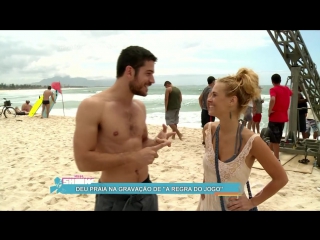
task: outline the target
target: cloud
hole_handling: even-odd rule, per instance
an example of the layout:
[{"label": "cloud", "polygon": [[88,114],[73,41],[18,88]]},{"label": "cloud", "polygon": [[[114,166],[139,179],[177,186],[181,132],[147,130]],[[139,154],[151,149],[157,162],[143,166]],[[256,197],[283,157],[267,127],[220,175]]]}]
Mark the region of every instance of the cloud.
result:
[{"label": "cloud", "polygon": [[25,43],[21,41],[17,41],[13,40],[14,41],[6,40],[0,37],[0,74],[6,74],[12,71],[17,71],[24,70],[28,66],[38,60],[42,57],[49,56],[51,52],[50,49],[45,48],[38,45],[34,46],[30,46]]},{"label": "cloud", "polygon": [[[121,50],[131,45],[137,45],[145,47],[155,54],[159,59],[156,65],[156,75],[195,74],[220,74],[236,72],[236,67],[249,62],[244,53],[248,51],[258,51],[269,46],[274,45],[266,31],[0,31],[0,82],[14,82],[27,81],[32,82],[51,77],[55,74],[63,74],[71,77],[102,78],[114,78],[116,70],[116,62]],[[243,54],[239,59],[234,57],[239,53]],[[254,63],[257,59],[251,59]]]},{"label": "cloud", "polygon": [[90,38],[90,36],[97,37],[107,37],[113,35],[121,34],[121,31],[117,30],[116,31],[114,30],[92,30],[90,31],[84,31],[84,35],[85,34],[89,35]]}]

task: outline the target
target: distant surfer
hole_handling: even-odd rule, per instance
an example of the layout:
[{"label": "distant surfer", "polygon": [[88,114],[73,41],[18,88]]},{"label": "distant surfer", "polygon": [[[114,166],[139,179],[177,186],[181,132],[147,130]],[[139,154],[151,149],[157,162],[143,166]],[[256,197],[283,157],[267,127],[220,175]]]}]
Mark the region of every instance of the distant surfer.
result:
[{"label": "distant surfer", "polygon": [[46,108],[47,118],[49,118],[50,104],[49,98],[51,97],[55,104],[55,100],[53,92],[51,90],[51,86],[48,86],[48,89],[44,91],[43,96],[42,109],[41,118],[44,118],[42,117],[44,110],[44,108],[45,110]]}]

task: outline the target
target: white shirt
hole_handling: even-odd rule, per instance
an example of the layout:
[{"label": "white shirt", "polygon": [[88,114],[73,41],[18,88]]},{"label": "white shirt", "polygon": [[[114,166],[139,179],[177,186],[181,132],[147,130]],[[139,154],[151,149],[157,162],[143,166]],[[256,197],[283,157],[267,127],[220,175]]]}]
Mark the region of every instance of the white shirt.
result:
[{"label": "white shirt", "polygon": [[309,109],[307,115],[307,119],[311,119],[314,120],[314,117],[311,109]]},{"label": "white shirt", "polygon": [[253,107],[253,101],[251,100],[248,105],[248,107]]}]

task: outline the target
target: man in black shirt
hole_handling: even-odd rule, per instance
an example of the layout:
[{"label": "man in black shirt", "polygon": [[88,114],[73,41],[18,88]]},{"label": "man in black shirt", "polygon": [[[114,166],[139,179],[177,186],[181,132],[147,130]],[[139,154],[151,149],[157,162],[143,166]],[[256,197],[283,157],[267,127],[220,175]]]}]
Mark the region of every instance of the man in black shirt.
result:
[{"label": "man in black shirt", "polygon": [[[204,88],[204,89],[200,96],[199,97],[199,104],[202,110],[201,114],[201,118],[202,128],[209,122],[213,122],[215,121],[215,117],[209,115],[207,107],[207,100],[209,93],[210,93],[215,82],[215,78],[213,76],[209,76],[207,80],[208,84],[208,86]],[[202,144],[204,145],[204,133],[203,136],[203,140]]]},{"label": "man in black shirt", "polygon": [[307,105],[308,100],[304,98],[301,92],[302,92],[302,90],[299,85],[298,89],[299,93],[298,94],[298,131],[302,133],[303,139],[305,139],[307,138],[306,127],[306,117],[308,112]]}]

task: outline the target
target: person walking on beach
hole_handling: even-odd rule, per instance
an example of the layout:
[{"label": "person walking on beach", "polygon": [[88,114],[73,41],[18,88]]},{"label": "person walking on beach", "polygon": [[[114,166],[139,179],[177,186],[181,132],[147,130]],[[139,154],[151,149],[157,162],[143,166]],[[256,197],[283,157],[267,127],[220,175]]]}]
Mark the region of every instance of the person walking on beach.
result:
[{"label": "person walking on beach", "polygon": [[46,110],[47,116],[47,118],[49,118],[50,104],[49,98],[51,97],[55,104],[55,100],[53,92],[51,90],[51,86],[48,86],[47,90],[44,91],[43,96],[42,108],[41,119],[44,111],[45,110]]},{"label": "person walking on beach", "polygon": [[[149,138],[146,122],[146,110],[145,106],[141,101],[133,99],[134,95],[146,97],[148,92],[148,87],[155,83],[154,76],[154,66],[157,59],[149,50],[138,46],[131,46],[122,50],[117,61],[117,71],[116,80],[113,86],[82,101],[78,108],[73,143],[75,161],[78,169],[82,172],[94,172],[101,171],[99,182],[104,183],[151,183],[148,167],[158,156],[158,151],[164,147],[171,147],[171,142],[167,139],[171,137],[176,133],[167,133],[167,127],[163,124],[162,129],[155,138]],[[133,195],[123,194],[96,194],[94,211],[158,211],[158,199],[157,195],[151,194],[137,194]]]},{"label": "person walking on beach", "polygon": [[[181,109],[182,95],[180,89],[172,85],[171,82],[167,81],[163,84],[166,89],[165,94],[165,116],[166,124],[169,125],[172,130],[172,132],[175,132],[178,136],[181,141],[182,139],[182,135],[178,129],[179,117],[180,107]],[[175,137],[175,135],[173,135],[173,140]]]},{"label": "person walking on beach", "polygon": [[[205,152],[203,160],[204,176],[203,183],[209,183],[216,182],[220,183],[237,182],[241,184],[241,192],[239,197],[218,197],[213,194],[200,195],[197,211],[246,211],[250,210],[264,202],[275,194],[288,183],[288,178],[285,171],[260,136],[252,132],[239,122],[240,115],[246,110],[250,100],[257,98],[260,93],[258,75],[251,70],[242,67],[235,76],[228,76],[217,80],[208,99],[208,106],[209,114],[218,117],[221,122],[209,122],[204,127],[206,135]],[[249,199],[244,192],[244,188],[249,178],[252,166],[256,158],[270,176],[272,180],[257,194],[253,198]]]},{"label": "person walking on beach", "polygon": [[[199,98],[199,104],[202,111],[201,112],[201,120],[202,128],[204,128],[205,124],[209,122],[213,122],[215,121],[215,117],[209,115],[207,107],[207,100],[209,93],[210,93],[215,82],[215,78],[213,76],[209,76],[207,79],[208,86],[204,88],[204,89],[200,95]],[[204,135],[204,131],[203,133],[203,140],[202,144],[204,145],[204,140],[205,142]]]},{"label": "person walking on beach", "polygon": [[278,74],[274,74],[271,78],[272,83],[274,87],[270,88],[270,99],[268,113],[269,120],[268,127],[269,132],[270,136],[270,148],[274,153],[275,157],[280,161],[279,156],[279,147],[282,137],[284,126],[287,121],[288,123],[288,111],[290,103],[290,99],[292,95],[292,91],[286,86],[280,86],[281,80],[281,76]]},{"label": "person walking on beach", "polygon": [[[256,99],[253,103],[253,107],[252,130],[254,133],[256,130],[259,135],[260,133],[260,124],[262,117],[262,104],[265,102],[263,101],[265,100],[261,99],[261,95],[259,95],[258,99]],[[261,87],[260,88],[261,90]]]}]

